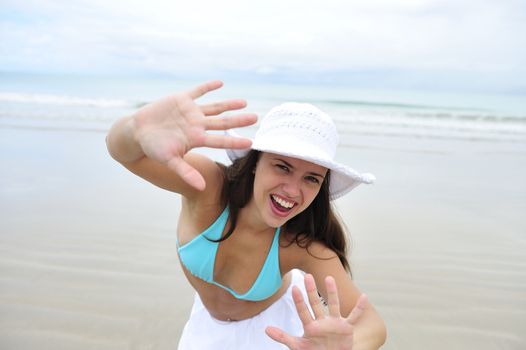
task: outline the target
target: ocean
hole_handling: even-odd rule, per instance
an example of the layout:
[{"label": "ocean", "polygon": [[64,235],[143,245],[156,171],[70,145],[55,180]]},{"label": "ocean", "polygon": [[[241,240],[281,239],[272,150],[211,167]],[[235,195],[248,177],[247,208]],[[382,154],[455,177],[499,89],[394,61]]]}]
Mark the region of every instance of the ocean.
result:
[{"label": "ocean", "polygon": [[[437,142],[458,140],[473,142],[481,141],[492,144],[506,145],[505,149],[517,152],[526,152],[526,97],[518,95],[475,94],[400,90],[360,89],[337,85],[251,83],[225,80],[225,87],[202,99],[208,101],[224,98],[245,98],[249,104],[247,110],[262,116],[273,106],[286,101],[310,102],[332,115],[339,129],[342,146],[390,147],[390,140],[397,139],[394,143],[399,144],[401,138],[413,145],[415,141],[421,142],[414,150],[422,149],[422,141],[435,150]],[[79,130],[105,132],[116,118],[130,114],[141,106],[157,98],[192,87],[199,82],[167,77],[120,77],[11,73],[0,73],[0,127]],[[382,139],[382,144],[363,144],[364,135],[369,140],[377,136]],[[448,143],[440,142],[441,147]]]}]

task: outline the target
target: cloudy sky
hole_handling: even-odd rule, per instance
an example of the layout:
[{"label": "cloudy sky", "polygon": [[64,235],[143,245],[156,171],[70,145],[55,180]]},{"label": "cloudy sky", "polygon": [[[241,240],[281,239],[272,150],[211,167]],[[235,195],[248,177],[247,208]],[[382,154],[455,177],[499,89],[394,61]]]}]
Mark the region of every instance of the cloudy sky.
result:
[{"label": "cloudy sky", "polygon": [[0,71],[73,72],[111,74],[142,74],[208,75],[220,73],[247,79],[281,79],[297,81],[333,80],[337,82],[353,81],[366,85],[381,79],[387,85],[413,84],[417,86],[459,87],[500,91],[510,93],[526,93],[526,3],[521,0],[346,0],[267,0],[263,1],[219,0],[133,0],[121,1],[99,0],[0,0]]}]

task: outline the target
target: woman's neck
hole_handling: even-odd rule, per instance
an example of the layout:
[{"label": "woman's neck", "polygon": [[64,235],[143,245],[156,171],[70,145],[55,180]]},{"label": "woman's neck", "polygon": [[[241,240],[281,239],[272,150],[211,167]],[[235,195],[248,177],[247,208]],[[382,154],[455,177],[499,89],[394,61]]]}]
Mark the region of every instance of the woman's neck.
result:
[{"label": "woman's neck", "polygon": [[236,226],[243,230],[245,232],[249,232],[259,234],[269,231],[274,231],[275,229],[271,227],[263,220],[261,215],[259,211],[256,207],[253,200],[250,200],[248,204],[244,208],[240,208],[239,211]]}]

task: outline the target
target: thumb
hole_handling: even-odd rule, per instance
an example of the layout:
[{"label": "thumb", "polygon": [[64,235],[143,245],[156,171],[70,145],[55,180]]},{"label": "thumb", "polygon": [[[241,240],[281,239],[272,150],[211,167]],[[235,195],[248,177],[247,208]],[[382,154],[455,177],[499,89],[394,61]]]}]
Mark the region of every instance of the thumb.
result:
[{"label": "thumb", "polygon": [[269,337],[275,341],[284,345],[293,350],[298,348],[297,347],[298,343],[298,338],[292,336],[280,329],[275,327],[266,327],[265,332]]},{"label": "thumb", "polygon": [[205,189],[206,185],[205,181],[201,174],[194,168],[180,157],[174,157],[167,162],[167,166],[174,171],[186,182],[196,189],[201,191]]},{"label": "thumb", "polygon": [[347,318],[347,321],[351,324],[355,324],[364,312],[367,306],[368,302],[368,298],[366,294],[361,294],[357,301],[355,306]]}]

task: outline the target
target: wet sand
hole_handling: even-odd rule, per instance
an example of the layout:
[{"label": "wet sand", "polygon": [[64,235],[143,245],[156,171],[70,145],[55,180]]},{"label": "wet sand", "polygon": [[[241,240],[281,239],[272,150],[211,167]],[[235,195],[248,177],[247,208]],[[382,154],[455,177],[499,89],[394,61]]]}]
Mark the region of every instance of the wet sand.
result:
[{"label": "wet sand", "polygon": [[[7,349],[174,349],[191,306],[193,293],[183,276],[176,257],[175,232],[179,202],[177,196],[156,188],[129,173],[106,154],[103,132],[0,128],[0,211],[0,348]],[[509,145],[456,142],[446,144],[401,139],[379,140],[357,136],[352,148],[345,148],[338,157],[360,170],[374,172],[379,181],[373,186],[361,186],[336,204],[351,232],[353,243],[351,259],[356,282],[368,295],[387,322],[389,335],[384,349],[521,349],[526,348],[526,225],[522,217],[526,209],[526,152]]]}]

